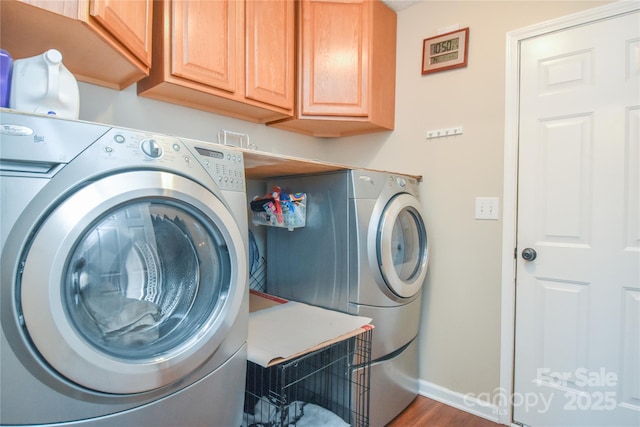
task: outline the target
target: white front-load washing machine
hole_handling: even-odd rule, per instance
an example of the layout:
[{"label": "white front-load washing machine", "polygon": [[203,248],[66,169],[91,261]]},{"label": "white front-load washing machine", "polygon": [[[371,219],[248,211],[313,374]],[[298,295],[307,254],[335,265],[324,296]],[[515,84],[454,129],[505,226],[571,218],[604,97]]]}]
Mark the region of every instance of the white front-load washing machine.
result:
[{"label": "white front-load washing machine", "polygon": [[375,326],[371,351],[370,426],[383,426],[396,416],[418,395],[418,352],[417,337],[421,311],[422,289],[428,266],[428,243],[423,210],[419,198],[417,179],[411,176],[370,170],[350,170],[323,174],[276,178],[267,183],[267,190],[277,185],[285,192],[303,192],[307,194],[306,227],[293,230],[267,228],[267,291],[285,298],[368,317]]},{"label": "white front-load washing machine", "polygon": [[248,317],[246,196],[242,153],[217,145],[147,132],[2,110],[0,114],[1,280],[1,425],[164,426],[239,426],[242,418]]}]

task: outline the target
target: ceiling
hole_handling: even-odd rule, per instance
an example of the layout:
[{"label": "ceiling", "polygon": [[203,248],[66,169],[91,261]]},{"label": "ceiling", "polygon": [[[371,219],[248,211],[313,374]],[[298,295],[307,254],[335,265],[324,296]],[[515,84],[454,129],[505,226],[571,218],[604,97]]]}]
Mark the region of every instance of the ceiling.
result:
[{"label": "ceiling", "polygon": [[382,0],[383,2],[384,3],[397,12],[410,6],[419,2],[421,0]]}]

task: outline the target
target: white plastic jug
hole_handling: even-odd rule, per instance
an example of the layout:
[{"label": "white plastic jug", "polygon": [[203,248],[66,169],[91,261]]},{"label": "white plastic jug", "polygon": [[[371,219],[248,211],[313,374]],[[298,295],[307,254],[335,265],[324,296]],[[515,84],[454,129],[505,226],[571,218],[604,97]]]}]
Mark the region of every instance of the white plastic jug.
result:
[{"label": "white plastic jug", "polygon": [[72,73],[62,64],[62,53],[55,49],[51,49],[42,54],[28,58],[14,60],[10,96],[10,108],[20,111],[32,113],[54,115],[65,118],[78,119],[79,113],[79,90],[77,82]]}]

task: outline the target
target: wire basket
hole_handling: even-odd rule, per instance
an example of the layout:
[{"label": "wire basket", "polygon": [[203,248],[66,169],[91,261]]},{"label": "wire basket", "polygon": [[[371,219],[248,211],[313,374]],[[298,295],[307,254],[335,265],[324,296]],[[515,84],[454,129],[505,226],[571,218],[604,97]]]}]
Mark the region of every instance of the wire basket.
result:
[{"label": "wire basket", "polygon": [[273,199],[257,199],[250,202],[252,213],[252,223],[255,225],[263,225],[275,227],[286,228],[290,230],[306,226],[306,211],[307,197],[305,193],[297,193],[299,198],[294,201],[280,202]]},{"label": "wire basket", "polygon": [[264,257],[260,257],[252,268],[250,272],[249,279],[249,285],[251,290],[256,290],[262,292],[266,292],[266,272],[267,266]]},{"label": "wire basket", "polygon": [[323,425],[365,427],[369,426],[370,371],[372,328],[354,337],[334,343],[324,348],[280,364],[265,368],[252,362],[248,362],[245,398],[245,406],[242,426],[283,427],[302,425]]}]

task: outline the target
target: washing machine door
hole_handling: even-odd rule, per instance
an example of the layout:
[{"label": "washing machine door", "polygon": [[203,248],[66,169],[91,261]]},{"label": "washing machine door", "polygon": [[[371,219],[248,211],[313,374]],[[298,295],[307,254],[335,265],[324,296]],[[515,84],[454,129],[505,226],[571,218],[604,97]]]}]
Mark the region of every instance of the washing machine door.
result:
[{"label": "washing machine door", "polygon": [[244,241],[233,217],[221,200],[200,184],[181,176],[159,171],[132,171],[106,177],[88,184],[62,201],[39,226],[23,258],[24,267],[19,283],[20,307],[27,333],[33,345],[45,362],[62,376],[82,387],[101,392],[122,394],[137,393],[159,388],[181,379],[200,366],[209,358],[227,335],[239,312],[246,285],[247,270]]},{"label": "washing machine door", "polygon": [[420,202],[413,195],[406,193],[401,193],[393,197],[387,204],[382,212],[378,223],[376,243],[376,252],[380,276],[393,296],[400,299],[412,298],[420,291],[427,273],[428,259],[428,247],[427,236]]}]

